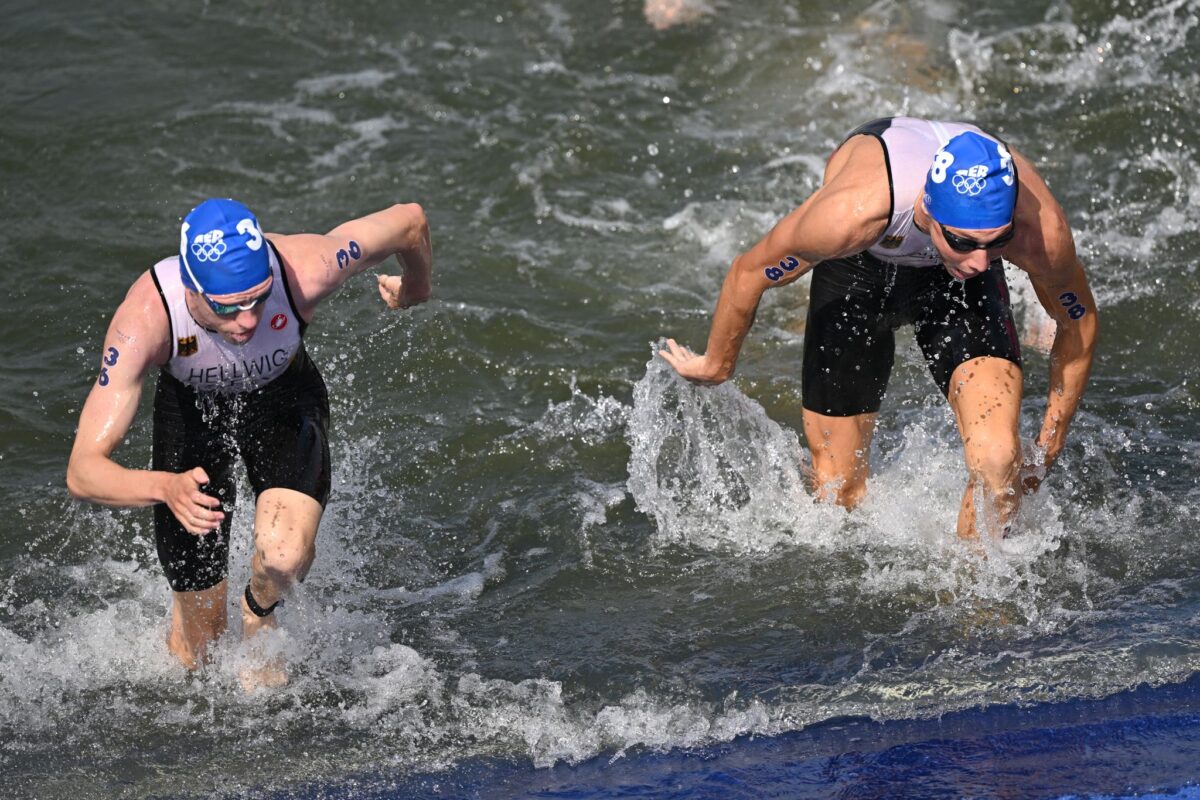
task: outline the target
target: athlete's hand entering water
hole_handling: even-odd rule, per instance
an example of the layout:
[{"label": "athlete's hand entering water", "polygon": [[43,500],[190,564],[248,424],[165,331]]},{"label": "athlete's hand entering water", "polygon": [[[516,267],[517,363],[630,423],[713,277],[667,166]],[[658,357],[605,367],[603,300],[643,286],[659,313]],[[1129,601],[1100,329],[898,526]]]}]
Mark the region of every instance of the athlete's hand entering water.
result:
[{"label": "athlete's hand entering water", "polygon": [[1022,462],[1018,477],[1023,495],[1031,495],[1038,491],[1047,474],[1050,464],[1045,448],[1034,441],[1023,442]]},{"label": "athlete's hand entering water", "polygon": [[203,468],[197,467],[189,471],[172,475],[168,478],[164,501],[178,521],[189,533],[202,536],[219,529],[225,515],[220,509],[220,500],[203,493],[200,489],[209,482],[209,478]]},{"label": "athlete's hand entering water", "polygon": [[673,339],[667,339],[667,350],[660,350],[659,355],[671,365],[680,376],[693,383],[701,385],[716,385],[724,382],[728,376],[722,376],[709,362],[705,355],[698,355],[685,346],[680,345]]}]

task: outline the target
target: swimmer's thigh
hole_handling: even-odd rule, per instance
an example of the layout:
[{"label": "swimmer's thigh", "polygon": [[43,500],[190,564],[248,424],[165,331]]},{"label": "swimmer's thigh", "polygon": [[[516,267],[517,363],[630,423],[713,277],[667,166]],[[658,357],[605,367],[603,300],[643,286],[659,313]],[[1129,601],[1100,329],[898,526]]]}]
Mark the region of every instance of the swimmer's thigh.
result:
[{"label": "swimmer's thigh", "polygon": [[155,535],[158,557],[171,588],[177,592],[194,592],[212,588],[226,578],[229,550],[229,535],[236,495],[233,468],[235,457],[230,440],[212,420],[206,421],[197,406],[196,393],[164,372],[159,378],[155,393],[153,423],[152,469],[176,473],[202,466],[209,478],[209,484],[201,491],[221,500],[226,516],[218,530],[201,536],[188,533],[164,502],[154,505]]},{"label": "swimmer's thigh", "polygon": [[959,366],[980,357],[992,357],[1008,361],[1020,369],[1022,360],[1002,264],[996,260],[987,272],[963,282],[956,281],[942,270],[930,270],[928,284],[924,287],[914,323],[914,332],[932,377],[944,395],[949,398],[952,378]]},{"label": "swimmer's thigh", "polygon": [[268,489],[289,489],[312,497],[323,509],[328,500],[331,486],[331,463],[328,439],[329,416],[328,397],[324,382],[310,361],[298,374],[296,382],[252,397],[253,404],[239,433],[239,442],[251,485],[257,498]]},{"label": "swimmer's thigh", "polygon": [[821,262],[813,271],[804,345],[802,384],[802,403],[804,409],[829,417],[847,417],[878,412],[885,392],[894,362],[895,338],[883,315],[886,299],[886,276],[882,266],[852,258]]}]

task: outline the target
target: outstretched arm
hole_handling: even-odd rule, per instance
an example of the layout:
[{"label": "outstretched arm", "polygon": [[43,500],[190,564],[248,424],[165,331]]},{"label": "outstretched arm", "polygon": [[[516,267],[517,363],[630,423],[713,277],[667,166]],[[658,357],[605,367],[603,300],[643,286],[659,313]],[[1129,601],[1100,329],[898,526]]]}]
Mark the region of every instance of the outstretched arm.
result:
[{"label": "outstretched arm", "polygon": [[876,240],[887,223],[887,205],[880,212],[870,187],[856,181],[835,182],[825,185],[781,221],[757,244],[735,259],[726,276],[716,304],[705,354],[697,355],[669,338],[668,349],[660,353],[684,378],[699,384],[717,384],[728,380],[733,374],[743,342],[752,324],[760,300],[765,290],[793,282],[821,261],[860,252]]},{"label": "outstretched arm", "polygon": [[124,468],[110,457],[127,433],[136,413],[145,376],[151,367],[165,362],[169,354],[169,327],[166,314],[148,272],[136,282],[114,316],[105,337],[99,375],[84,404],[67,469],[67,488],[74,498],[119,507],[142,506],[165,502],[187,530],[197,535],[216,529],[225,515],[218,510],[219,500],[202,494],[199,487],[209,481],[200,467],[181,474]]},{"label": "outstretched arm", "polygon": [[[1067,432],[1088,383],[1099,330],[1098,312],[1084,269],[1078,258],[1066,215],[1030,162],[1017,156],[1023,190],[1028,190],[1031,199],[1029,217],[1037,220],[1036,235],[1022,238],[1009,259],[1028,273],[1040,302],[1058,325],[1050,357],[1050,388],[1046,412],[1036,444],[1044,453],[1044,467],[1050,467],[1060,454],[1065,444]],[[1026,489],[1036,489],[1039,478],[1031,474],[1026,481]]]},{"label": "outstretched arm", "polygon": [[1081,263],[1075,256],[1073,246],[1070,261],[1043,273],[1031,275],[1031,281],[1042,305],[1058,324],[1050,356],[1050,388],[1046,412],[1036,443],[1039,449],[1044,451],[1044,466],[1049,467],[1056,461],[1065,444],[1068,429],[1084,393],[1091,371],[1099,328],[1097,308]]},{"label": "outstretched arm", "polygon": [[414,203],[397,205],[339,225],[327,234],[269,235],[283,256],[293,284],[298,310],[306,320],[311,319],[317,305],[351,278],[395,256],[403,275],[379,275],[378,282],[381,295],[390,308],[406,308],[425,301],[431,294],[432,252],[428,225],[422,208]]}]

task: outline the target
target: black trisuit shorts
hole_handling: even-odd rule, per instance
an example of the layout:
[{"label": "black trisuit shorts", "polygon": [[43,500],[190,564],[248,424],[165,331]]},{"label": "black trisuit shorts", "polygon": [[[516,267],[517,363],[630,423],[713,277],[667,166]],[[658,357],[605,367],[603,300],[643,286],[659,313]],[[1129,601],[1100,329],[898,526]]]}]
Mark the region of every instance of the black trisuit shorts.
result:
[{"label": "black trisuit shorts", "polygon": [[814,267],[804,343],[802,397],[803,408],[828,416],[850,416],[879,411],[894,362],[894,330],[910,323],[932,376],[944,395],[948,396],[952,374],[959,365],[978,356],[995,356],[1021,366],[1021,354],[1011,310],[1008,289],[1001,261],[994,261],[986,272],[961,283],[939,266],[909,267],[888,265],[864,252],[851,257],[823,262]]},{"label": "black trisuit shorts", "polygon": [[221,500],[226,516],[219,530],[200,537],[187,532],[164,503],[154,506],[157,554],[173,591],[198,591],[213,587],[227,576],[229,536],[236,491],[233,468],[240,454],[256,497],[268,488],[286,488],[307,494],[325,506],[330,492],[330,455],[328,443],[329,406],[325,382],[305,351],[301,349],[286,372],[259,390],[233,395],[200,394],[164,371],[159,373],[154,402],[153,427],[153,469],[180,473],[200,465],[211,480],[202,491]]}]

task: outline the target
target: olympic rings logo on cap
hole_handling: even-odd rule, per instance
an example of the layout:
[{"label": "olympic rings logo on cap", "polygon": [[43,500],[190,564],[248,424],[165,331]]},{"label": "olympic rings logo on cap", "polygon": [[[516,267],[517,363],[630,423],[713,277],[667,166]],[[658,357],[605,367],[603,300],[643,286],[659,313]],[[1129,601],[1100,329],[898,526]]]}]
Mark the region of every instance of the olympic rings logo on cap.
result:
[{"label": "olympic rings logo on cap", "polygon": [[193,240],[190,248],[193,255],[201,262],[218,262],[228,249],[228,245],[223,240],[223,232],[217,229],[196,236]]},{"label": "olympic rings logo on cap", "polygon": [[987,165],[979,164],[966,169],[957,170],[952,180],[952,184],[958,193],[976,197],[987,186]]}]

